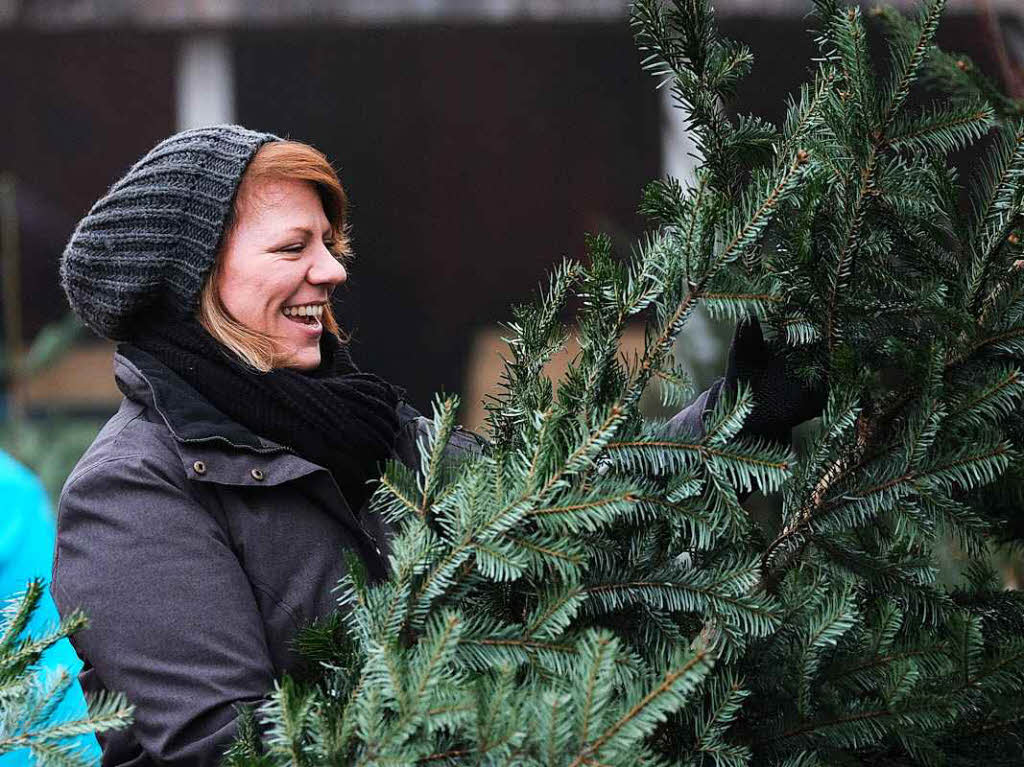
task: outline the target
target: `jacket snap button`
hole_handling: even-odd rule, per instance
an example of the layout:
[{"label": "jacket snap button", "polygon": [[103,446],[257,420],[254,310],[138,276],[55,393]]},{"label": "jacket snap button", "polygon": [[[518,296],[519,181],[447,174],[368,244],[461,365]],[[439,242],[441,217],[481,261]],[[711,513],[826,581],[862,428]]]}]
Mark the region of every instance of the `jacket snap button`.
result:
[{"label": "jacket snap button", "polygon": [[195,473],[200,475],[205,474],[206,470],[205,462],[201,461],[194,461],[193,468]]},{"label": "jacket snap button", "polygon": [[264,473],[259,469],[253,468],[250,473],[253,479],[261,482],[264,478]]}]

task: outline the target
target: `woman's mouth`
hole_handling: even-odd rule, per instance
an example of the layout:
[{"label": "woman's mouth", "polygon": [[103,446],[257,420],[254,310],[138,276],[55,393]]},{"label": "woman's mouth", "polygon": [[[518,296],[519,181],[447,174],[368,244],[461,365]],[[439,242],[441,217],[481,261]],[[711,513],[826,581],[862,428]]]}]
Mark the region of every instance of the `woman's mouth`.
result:
[{"label": "woman's mouth", "polygon": [[311,304],[297,305],[285,307],[281,310],[286,318],[315,332],[319,332],[322,328],[320,318],[323,312],[324,304],[323,303]]}]

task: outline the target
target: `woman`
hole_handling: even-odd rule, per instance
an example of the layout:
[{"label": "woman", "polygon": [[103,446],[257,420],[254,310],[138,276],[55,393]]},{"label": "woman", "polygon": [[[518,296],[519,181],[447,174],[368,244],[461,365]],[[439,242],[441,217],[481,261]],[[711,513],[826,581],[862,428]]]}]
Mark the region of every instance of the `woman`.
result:
[{"label": "woman", "polygon": [[[68,478],[60,502],[52,591],[61,614],[80,606],[92,624],[72,640],[84,664],[81,679],[85,692],[124,691],[136,708],[132,728],[101,737],[104,765],[215,764],[235,732],[236,705],[262,702],[279,675],[297,668],[289,643],[300,625],[334,611],[333,587],[344,573],[343,550],[357,554],[373,578],[386,578],[387,529],[365,506],[380,462],[391,457],[417,467],[417,443],[428,423],[401,400],[401,390],[354,367],[331,313],[330,295],[346,278],[346,197],[324,155],[303,144],[232,125],[177,133],[154,148],[96,203],[74,232],[62,258],[61,279],[72,308],[97,334],[120,342],[113,371],[125,399]],[[670,429],[700,431],[700,413],[714,401],[721,381],[673,420]],[[479,441],[467,432],[456,432],[448,450],[477,450]]]}]

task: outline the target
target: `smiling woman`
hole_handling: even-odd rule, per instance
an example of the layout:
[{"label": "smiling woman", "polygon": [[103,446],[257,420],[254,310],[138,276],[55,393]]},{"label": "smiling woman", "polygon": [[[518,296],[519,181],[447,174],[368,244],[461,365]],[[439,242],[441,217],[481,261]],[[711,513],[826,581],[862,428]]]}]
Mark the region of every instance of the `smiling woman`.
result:
[{"label": "smiling woman", "polygon": [[200,297],[199,320],[211,335],[256,369],[265,372],[280,365],[309,370],[320,364],[319,337],[322,330],[340,335],[328,297],[333,289],[348,278],[343,263],[351,257],[347,220],[347,197],[333,168],[320,152],[301,142],[283,141],[263,145],[247,168],[225,225],[224,243]]}]

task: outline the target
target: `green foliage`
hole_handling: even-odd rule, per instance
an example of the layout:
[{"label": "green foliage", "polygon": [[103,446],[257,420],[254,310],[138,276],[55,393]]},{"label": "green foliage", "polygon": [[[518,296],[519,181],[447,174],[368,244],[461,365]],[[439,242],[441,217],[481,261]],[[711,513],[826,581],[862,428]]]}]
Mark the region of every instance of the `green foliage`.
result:
[{"label": "green foliage", "polygon": [[[1024,422],[1020,413],[1024,356],[1024,277],[1018,267],[1024,183],[1024,133],[1017,109],[964,61],[934,47],[943,0],[927,0],[912,19],[885,8],[867,14],[838,0],[814,0],[821,56],[778,127],[755,117],[731,117],[725,105],[753,61],[747,47],[720,38],[706,0],[637,0],[631,18],[644,65],[684,108],[704,162],[689,185],[670,178],[649,184],[640,206],[654,226],[628,259],[614,259],[607,237],[590,237],[586,262],[559,264],[535,305],[514,310],[500,396],[489,402],[489,446],[457,464],[445,449],[457,403],[439,399],[417,470],[391,464],[374,494],[374,509],[394,525],[390,579],[371,586],[356,561],[339,587],[342,619],[303,636],[301,644],[322,672],[306,682],[284,679],[259,713],[267,732],[261,755],[251,719],[230,764],[456,764],[919,765],[1017,764],[1024,760],[1024,597],[1001,589],[979,563],[999,541],[1024,540],[1024,525],[1006,523],[1024,499]],[[692,396],[669,354],[673,341],[700,304],[722,319],[756,315],[804,379],[828,382],[828,402],[817,428],[795,452],[744,431],[755,393],[743,383],[705,414],[703,437],[641,419],[639,397],[652,382],[670,404]],[[959,180],[946,155],[996,136],[969,191],[971,211],[959,210]],[[936,549],[949,537],[976,563],[953,592],[936,584]],[[543,365],[568,342],[563,320],[573,297],[579,350],[556,386]],[[754,488],[782,495],[781,516],[754,523],[737,495]],[[637,319],[646,324],[644,349],[631,358],[619,353],[624,328]],[[869,42],[880,22],[888,42],[884,61],[873,61]],[[910,96],[923,87],[932,91],[923,110]]]},{"label": "green foliage", "polygon": [[63,485],[73,468],[96,436],[103,424],[103,418],[71,415],[52,414],[18,422],[0,420],[0,448],[30,469],[41,481],[54,509]]},{"label": "green foliage", "polygon": [[84,327],[81,322],[73,313],[69,312],[61,319],[48,324],[42,328],[32,341],[19,363],[17,370],[4,349],[0,348],[0,381],[18,376],[30,376],[44,369],[58,359],[82,334]]},{"label": "green foliage", "polygon": [[28,582],[25,592],[7,601],[0,618],[0,755],[16,752],[23,754],[30,753],[35,763],[42,766],[86,765],[90,762],[71,738],[80,735],[125,727],[130,723],[132,708],[120,694],[103,694],[90,699],[86,716],[68,721],[51,721],[53,713],[74,681],[63,668],[47,674],[40,673],[37,664],[43,652],[57,642],[85,628],[87,621],[81,613],[70,614],[52,631],[38,637],[25,633],[30,619],[43,594],[44,584],[39,578]]},{"label": "green foliage", "polygon": [[[28,467],[40,478],[50,498],[55,502],[68,475],[102,426],[104,419],[97,417],[84,417],[67,414],[48,414],[44,417],[23,418],[11,412],[6,419],[0,419],[0,447]],[[84,327],[74,314],[69,312],[64,318],[43,327],[29,345],[16,366],[4,348],[0,345],[0,382],[6,388],[17,378],[29,379],[51,365],[68,351],[81,335]]]}]

